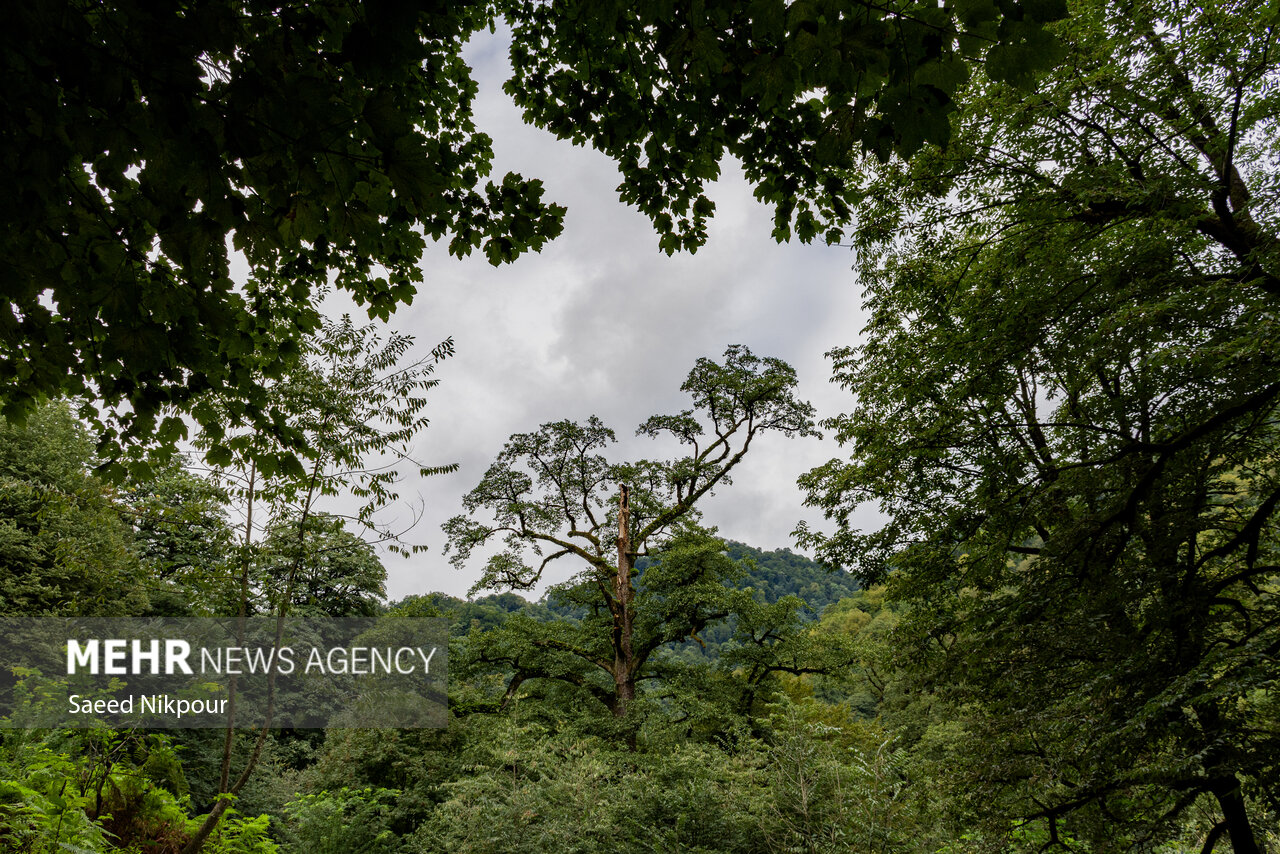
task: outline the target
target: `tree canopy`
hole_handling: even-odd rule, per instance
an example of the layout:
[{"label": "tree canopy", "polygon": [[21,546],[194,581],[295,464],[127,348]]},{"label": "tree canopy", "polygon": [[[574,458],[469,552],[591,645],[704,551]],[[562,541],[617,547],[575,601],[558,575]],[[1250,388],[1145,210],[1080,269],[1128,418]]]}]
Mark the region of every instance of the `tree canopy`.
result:
[{"label": "tree canopy", "polygon": [[[979,81],[967,92],[954,144],[900,167],[871,167],[859,174],[871,212],[858,236],[872,314],[865,345],[835,351],[836,379],[857,396],[855,409],[830,424],[854,452],[805,476],[809,495],[839,523],[820,552],[913,602],[915,663],[958,690],[971,732],[991,753],[973,766],[972,787],[991,816],[1043,819],[1055,835],[1065,819],[1133,840],[1160,833],[1205,792],[1216,799],[1221,825],[1238,852],[1259,850],[1249,818],[1274,801],[1280,743],[1269,726],[1280,642],[1275,512],[1280,504],[1276,311],[1280,270],[1277,185],[1276,10],[1265,3],[1074,3],[1070,20],[1056,26],[1070,50],[1035,96]],[[881,531],[861,535],[848,524],[852,507],[876,500],[890,519]]]},{"label": "tree canopy", "polygon": [[775,238],[839,238],[855,196],[842,173],[861,152],[910,155],[926,142],[947,143],[955,96],[977,63],[992,80],[1020,80],[1056,59],[1058,46],[1042,25],[1065,14],[1065,2],[998,3],[978,0],[952,4],[909,2],[889,5],[812,0],[800,2],[715,0],[695,4],[514,0],[502,7],[514,25],[513,78],[507,85],[529,120],[577,143],[588,142],[617,161],[622,174],[621,197],[651,217],[666,252],[701,246],[714,205],[702,190],[717,177],[725,154],[739,158],[758,198],[775,207]]},{"label": "tree canopy", "polygon": [[489,558],[476,588],[534,586],[549,562],[567,556],[578,557],[611,578],[619,548],[619,488],[628,487],[627,550],[634,560],[676,532],[684,520],[698,518],[697,503],[730,476],[759,435],[776,431],[788,436],[815,435],[812,405],[795,397],[795,370],[777,358],[755,356],[747,347],[736,345],[727,348],[723,364],[700,357],[681,388],[691,396],[695,407],[676,414],[652,416],[637,428],[637,434],[657,438],[667,434],[688,448],[688,455],[670,460],[612,463],[601,453],[616,440],[615,432],[594,416],[583,425],[566,420],[542,425],[537,431],[513,435],[475,489],[464,498],[465,512],[444,524],[455,566],[463,567],[475,551],[498,539],[504,548]]},{"label": "tree canopy", "polygon": [[[319,327],[314,295],[331,281],[380,319],[413,298],[428,241],[444,241],[457,256],[480,248],[493,264],[508,261],[558,235],[564,209],[543,199],[541,182],[512,174],[490,181],[491,141],[473,125],[471,105],[477,87],[460,55],[466,41],[503,14],[515,30],[513,92],[530,120],[581,143],[588,140],[620,162],[623,197],[651,216],[667,251],[701,244],[712,205],[701,191],[726,153],[743,159],[761,197],[778,206],[778,235],[812,236],[823,222],[847,217],[847,189],[834,171],[860,146],[884,155],[947,139],[952,97],[973,62],[985,56],[987,74],[1007,80],[1053,58],[1042,23],[1063,13],[1056,0],[1015,3],[969,0],[957,6],[758,2],[678,5],[472,2],[439,7],[416,3],[309,4],[219,0],[191,7],[43,0],[8,8],[0,32],[6,87],[0,98],[0,159],[5,169],[0,285],[10,304],[0,315],[0,404],[6,417],[22,417],[41,394],[81,396],[109,454],[149,438],[172,444],[186,429],[174,414],[210,390],[235,399],[235,421],[270,429],[263,380],[296,359],[302,339]],[[246,283],[230,278],[232,252],[243,254],[253,273]],[[202,427],[212,426],[207,410],[194,412]]]},{"label": "tree canopy", "polygon": [[[5,72],[3,158],[6,170],[3,288],[12,305],[0,315],[6,415],[22,414],[35,395],[64,392],[127,406],[121,418],[125,435],[149,436],[156,413],[213,389],[239,398],[242,420],[268,422],[258,373],[278,371],[295,357],[302,337],[320,326],[311,296],[331,280],[379,318],[412,297],[427,239],[445,239],[455,255],[482,248],[493,262],[508,260],[559,232],[562,210],[541,200],[541,184],[512,175],[490,182],[490,141],[473,126],[470,104],[476,88],[459,53],[465,41],[491,18],[483,4],[430,9],[398,2],[349,5],[216,2],[193,7],[42,2],[9,9],[3,30]],[[231,251],[243,253],[254,273],[246,284],[231,281]]]}]

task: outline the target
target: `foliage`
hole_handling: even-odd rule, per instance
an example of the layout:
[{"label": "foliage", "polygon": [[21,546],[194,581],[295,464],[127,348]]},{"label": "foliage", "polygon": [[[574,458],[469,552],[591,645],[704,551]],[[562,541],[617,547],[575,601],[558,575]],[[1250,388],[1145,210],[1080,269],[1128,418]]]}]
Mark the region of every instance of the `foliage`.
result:
[{"label": "foliage", "polygon": [[408,596],[389,606],[389,613],[407,616],[444,617],[450,621],[450,637],[457,638],[465,636],[473,629],[484,630],[495,628],[502,624],[510,614],[523,613],[543,622],[558,616],[544,603],[532,603],[511,591],[464,600],[441,593]]},{"label": "foliage", "polygon": [[[780,359],[757,357],[739,344],[726,349],[724,365],[700,357],[681,388],[692,396],[695,408],[674,415],[652,416],[636,432],[656,439],[666,433],[691,448],[689,455],[671,460],[613,464],[600,453],[617,439],[613,431],[593,416],[586,424],[563,421],[543,425],[536,432],[513,435],[479,484],[463,499],[467,513],[453,518],[444,525],[455,567],[464,567],[473,553],[493,540],[501,540],[504,550],[490,558],[475,589],[505,586],[524,589],[535,585],[549,561],[572,555],[590,564],[604,580],[613,578],[618,520],[614,496],[623,484],[630,489],[629,548],[638,557],[668,541],[683,520],[697,518],[696,503],[724,481],[745,456],[752,438],[772,430],[788,436],[814,435],[812,406],[795,398],[796,372]],[[528,565],[529,555],[544,558],[534,566]]]},{"label": "foliage", "polygon": [[227,516],[228,494],[183,461],[173,460],[148,472],[149,477],[129,483],[123,498],[132,522],[134,549],[148,578],[149,616],[167,616],[234,614],[232,577],[233,535]]},{"label": "foliage", "polygon": [[[503,679],[501,706],[529,693],[539,679],[567,683],[616,712],[619,700],[614,674],[616,646],[614,613],[600,595],[599,583],[589,578],[557,586],[550,594],[553,600],[580,617],[538,620],[523,613],[512,614],[497,628],[487,631],[473,630],[451,660],[451,671],[465,675],[497,672]],[[721,542],[698,530],[689,530],[669,542],[634,588],[630,644],[630,675],[635,683],[664,678],[668,668],[660,650],[665,646],[696,635],[702,628],[733,613],[736,598],[725,583],[738,573],[736,565],[721,554]]]},{"label": "foliage", "polygon": [[63,402],[45,402],[33,411],[24,428],[0,423],[0,610],[9,615],[123,616],[139,613],[148,606],[139,563],[131,547],[130,532],[111,489],[91,474],[96,460],[86,432]]},{"label": "foliage", "polygon": [[770,799],[762,831],[771,850],[813,853],[842,851],[877,852],[899,851],[923,841],[908,793],[908,778],[891,744],[891,737],[844,722],[844,727],[812,719],[812,708],[782,705],[773,715],[774,740],[769,751]]},{"label": "foliage", "polygon": [[[263,502],[276,520],[289,515],[308,515],[319,500],[344,494],[358,502],[352,521],[370,530],[378,530],[377,513],[399,497],[394,486],[408,463],[422,476],[452,471],[456,466],[424,466],[413,459],[413,443],[429,422],[423,411],[430,392],[439,382],[432,376],[436,366],[454,352],[451,339],[438,344],[428,356],[404,365],[401,361],[413,343],[413,337],[392,332],[384,338],[374,324],[356,326],[348,315],[324,324],[321,334],[306,340],[301,360],[278,379],[262,378],[268,389],[272,424],[269,430],[227,432],[221,425],[236,423],[237,401],[212,399],[199,404],[219,416],[211,419],[220,425],[205,431],[200,441],[217,482],[227,483],[234,498]],[[380,535],[395,549],[408,553],[395,531],[383,529]],[[292,449],[303,447],[300,460]]]},{"label": "foliage", "polygon": [[[723,577],[722,584],[729,589],[749,591],[753,600],[764,605],[773,605],[786,596],[794,596],[805,603],[795,614],[802,621],[816,619],[819,613],[858,589],[857,583],[850,575],[828,571],[812,561],[787,549],[766,551],[725,539],[724,552],[737,566]],[[548,622],[560,619],[579,621],[587,614],[587,608],[575,605],[556,588],[552,588],[537,602],[530,602],[512,591],[464,600],[438,593],[409,596],[391,606],[392,612],[412,616],[443,616],[451,621],[451,637],[465,637],[472,629],[487,631],[502,625],[512,614],[523,614],[538,622]],[[728,618],[707,624],[692,637],[665,646],[667,653],[687,664],[716,664],[723,648],[734,636],[735,618],[731,613]],[[644,587],[646,569],[654,563],[654,558],[640,558],[636,562],[638,588]]]},{"label": "foliage", "polygon": [[[71,852],[94,854],[113,850],[175,852],[185,843],[192,821],[186,814],[185,782],[179,761],[167,736],[94,729],[81,731],[9,731],[0,743],[0,837],[9,852]],[[277,850],[266,834],[269,819],[265,815],[250,819],[233,811],[207,849],[218,854],[273,854]]]},{"label": "foliage", "polygon": [[[244,816],[234,809],[228,809],[223,815],[222,821],[219,826],[204,844],[202,850],[211,854],[278,854],[279,848],[268,833],[272,818],[266,814],[253,817]],[[201,820],[197,818],[193,818],[188,821],[188,832],[194,833]]]},{"label": "foliage", "polygon": [[301,797],[285,806],[288,833],[293,837],[287,850],[308,854],[392,854],[402,850],[399,838],[387,825],[391,811],[390,803],[400,794],[394,790],[366,788],[354,791],[345,787],[335,792],[324,792]]},{"label": "foliage", "polygon": [[717,177],[726,154],[740,160],[758,198],[776,207],[774,237],[808,240],[823,232],[834,241],[850,216],[855,189],[840,176],[860,151],[909,156],[925,142],[945,144],[950,136],[949,114],[972,65],[998,81],[1020,79],[1058,59],[1057,45],[1042,25],[1066,14],[1062,2],[999,3],[977,0],[945,5],[927,2],[868,3],[709,0],[700,4],[511,0],[500,4],[512,22],[515,37],[511,53],[515,75],[505,88],[525,110],[526,119],[580,145],[588,142],[617,161],[624,179],[618,192],[652,219],[666,253],[701,246],[714,205],[702,190]]},{"label": "foliage", "polygon": [[[873,581],[888,576],[892,593],[912,603],[898,640],[924,684],[945,685],[969,732],[987,751],[954,766],[970,791],[972,810],[994,822],[1034,818],[1054,843],[1067,831],[1105,850],[1166,838],[1202,793],[1217,801],[1221,826],[1238,852],[1258,851],[1254,825],[1273,807],[1280,740],[1265,718],[1276,678],[1280,622],[1276,560],[1277,458],[1276,303],[1280,282],[1277,176],[1276,7],[1262,3],[1080,2],[1057,29],[1070,51],[1036,96],[975,80],[953,145],[899,167],[869,167],[859,175],[870,208],[857,240],[872,314],[865,345],[835,351],[836,379],[856,396],[855,410],[830,422],[853,459],[832,462],[804,478],[810,497],[839,523],[819,553]],[[862,536],[847,523],[854,505],[877,500],[890,520],[880,531]]]},{"label": "foliage", "polygon": [[[821,0],[648,5],[518,0],[426,10],[403,4],[263,7],[214,1],[198,8],[27,4],[6,18],[0,150],[8,163],[0,406],[27,424],[0,430],[0,608],[16,614],[204,614],[273,607],[333,616],[376,612],[386,575],[368,539],[415,551],[385,516],[403,466],[432,474],[411,452],[447,341],[420,363],[400,365],[410,339],[319,317],[314,303],[330,279],[381,318],[412,296],[427,236],[501,263],[556,236],[563,212],[518,175],[488,183],[489,141],[470,124],[474,85],[458,51],[498,13],[514,28],[512,93],[534,123],[614,157],[624,174],[621,194],[653,220],[664,251],[699,247],[713,208],[704,191],[730,153],[775,214],[775,236],[835,239],[858,207],[854,238],[873,316],[865,345],[835,352],[836,379],[856,395],[852,412],[829,423],[853,454],[805,478],[837,530],[814,541],[826,563],[853,568],[868,590],[790,555],[723,543],[697,525],[700,502],[728,480],[759,432],[814,433],[790,367],[735,347],[689,374],[690,410],[647,420],[638,432],[682,444],[672,458],[618,463],[604,454],[615,435],[598,420],[556,422],[512,438],[447,529],[456,562],[487,559],[480,587],[528,589],[552,560],[578,558],[583,572],[533,606],[510,591],[464,603],[434,594],[398,602],[392,613],[451,618],[451,721],[448,729],[258,733],[5,730],[0,737],[0,847],[21,851],[493,851],[875,852],[1267,850],[1280,837],[1280,720],[1276,305],[1280,290],[1276,8],[1259,0],[1076,0],[1068,21],[1059,2],[836,4]],[[184,434],[183,410],[199,425],[211,479],[180,466],[132,466],[120,497],[89,473],[134,442],[172,443]],[[102,457],[67,408],[46,393],[97,394]],[[870,536],[849,529],[854,506],[879,500],[890,522]],[[54,703],[49,680],[19,673],[18,692]],[[239,286],[228,278],[229,252],[243,251],[254,273]],[[1037,93],[1023,88],[1029,71],[1062,60]],[[345,496],[361,506],[348,520],[329,513]]]},{"label": "foliage", "polygon": [[[740,566],[739,576],[727,582],[736,589],[749,591],[752,599],[759,605],[775,605],[786,597],[793,597],[803,603],[795,611],[795,618],[802,623],[813,620],[827,607],[858,590],[858,582],[848,574],[833,572],[789,549],[766,551],[729,540],[725,540],[726,555]],[[716,663],[727,644],[733,640],[737,625],[737,618],[731,614],[727,619],[707,626],[671,650],[672,655],[687,663]],[[637,563],[642,579],[646,563],[642,560]]]},{"label": "foliage", "polygon": [[773,603],[788,595],[793,595],[801,599],[816,612],[841,599],[855,594],[859,589],[859,581],[845,573],[836,572],[788,548],[767,551],[726,539],[726,553],[729,558],[744,565],[743,585],[752,589],[767,603]]},{"label": "foliage", "polygon": [[[899,659],[901,653],[894,648],[894,632],[901,620],[896,603],[885,601],[885,587],[877,586],[853,594],[825,608],[812,632],[814,645],[843,647],[853,666],[811,682],[814,695],[830,702],[841,701],[855,713],[868,718],[883,716],[904,701],[902,672],[904,668]],[[913,722],[896,719],[892,728],[896,736],[910,742]]]},{"label": "foliage", "polygon": [[[274,423],[269,432],[215,430],[200,440],[211,468],[208,484],[200,488],[211,489],[241,516],[235,523],[238,545],[223,601],[237,602],[239,597],[282,601],[285,589],[305,570],[304,585],[330,583],[349,587],[346,593],[363,598],[363,605],[352,600],[344,607],[367,611],[380,597],[385,574],[368,548],[342,526],[347,522],[396,553],[407,554],[420,549],[403,538],[413,522],[395,528],[378,515],[398,498],[396,484],[408,463],[422,476],[453,470],[453,466],[426,467],[413,460],[413,442],[429,422],[423,413],[429,391],[439,382],[432,377],[436,363],[452,354],[452,342],[443,342],[427,357],[406,365],[399,362],[412,343],[412,337],[392,333],[385,340],[372,325],[358,327],[347,317],[324,325],[324,335],[307,340],[302,361],[276,380],[266,380]],[[356,511],[345,517],[324,511],[325,503],[342,497]],[[205,400],[199,405],[222,411],[235,408],[235,400]],[[349,584],[333,575],[340,570],[360,570]],[[203,483],[193,475],[187,475],[184,484]],[[301,461],[290,449],[305,446]]]},{"label": "foliage", "polygon": [[68,803],[64,792],[48,793],[8,779],[0,783],[0,841],[11,851],[37,854],[62,850],[83,851],[96,851],[105,849],[105,837],[102,829],[88,818],[74,803]]},{"label": "foliage", "polygon": [[277,601],[267,607],[268,612],[280,611],[280,599],[289,593],[287,611],[295,617],[323,617],[332,618],[376,616],[381,611],[385,593],[386,570],[372,546],[345,529],[341,519],[322,514],[310,516],[301,532],[296,524],[281,524],[272,528],[254,556],[258,563],[255,574],[261,579],[268,597]]},{"label": "foliage", "polygon": [[[495,265],[558,235],[564,210],[541,200],[541,184],[513,174],[488,182],[492,146],[471,121],[475,84],[459,53],[472,34],[491,21],[485,3],[425,9],[400,4],[326,5],[214,2],[197,7],[39,2],[14,9],[2,33],[5,77],[3,159],[10,178],[5,207],[3,290],[13,303],[0,322],[5,416],[22,416],[42,393],[87,396],[120,408],[103,447],[116,452],[120,441],[155,439],[172,444],[186,429],[173,415],[155,423],[163,407],[187,407],[205,430],[221,424],[211,409],[190,406],[210,390],[236,402],[232,423],[269,431],[275,422],[261,381],[296,363],[302,339],[321,327],[312,296],[331,280],[381,319],[413,297],[427,238],[444,239],[457,256],[480,247]],[[232,283],[230,251],[243,252],[254,272],[248,283]]]},{"label": "foliage", "polygon": [[559,737],[539,725],[507,720],[487,739],[471,746],[471,773],[445,786],[447,798],[411,839],[412,851],[493,851],[530,852],[552,850],[591,852],[647,849],[698,852],[747,850],[754,828],[740,796],[750,791],[752,767],[709,748],[688,745],[669,754],[636,755],[616,752],[602,742]]},{"label": "foliage", "polygon": [[[270,385],[273,429],[228,435],[220,428],[205,433],[206,460],[215,467],[215,482],[228,484],[230,493],[244,502],[237,571],[236,615],[241,618],[259,606],[277,615],[276,644],[280,641],[284,618],[292,606],[300,603],[313,613],[352,615],[375,612],[384,594],[385,571],[370,546],[344,528],[344,519],[322,512],[321,503],[345,493],[362,503],[351,519],[365,534],[371,533],[403,555],[419,550],[376,516],[399,496],[394,487],[404,463],[414,464],[421,476],[452,470],[452,466],[429,468],[412,460],[412,443],[428,421],[422,413],[428,392],[438,383],[431,376],[437,363],[452,354],[452,341],[443,342],[427,357],[408,365],[397,364],[413,340],[394,333],[384,342],[373,326],[356,327],[345,315],[338,323],[325,323],[323,337],[308,340],[303,359]],[[269,738],[265,723],[236,777],[232,773],[234,711],[226,732],[217,793],[237,796],[249,781]],[[229,799],[218,798],[183,852],[196,854],[229,806]],[[196,405],[235,411],[237,400],[222,398]],[[301,444],[309,470],[291,452]],[[265,516],[267,537],[261,543],[255,538]],[[233,710],[237,687],[233,678],[228,690]],[[273,700],[268,700],[267,725],[271,719]]]},{"label": "foliage", "polygon": [[465,771],[442,787],[444,800],[408,840],[413,851],[540,851],[550,849],[580,852],[652,851],[729,852],[752,854],[780,851],[931,851],[918,814],[922,801],[907,796],[908,783],[899,756],[876,727],[863,726],[811,704],[774,707],[768,739],[760,740],[739,731],[733,747],[682,740],[651,749],[626,750],[599,738],[563,731],[517,714],[506,718],[483,717],[484,727],[461,747]]},{"label": "foliage", "polygon": [[[777,235],[810,238],[823,222],[848,217],[848,191],[836,172],[856,147],[909,153],[926,140],[945,141],[953,96],[976,62],[997,79],[1012,79],[1053,61],[1055,52],[1041,25],[1064,11],[1058,0],[968,0],[954,8],[934,4],[714,3],[695,7],[468,2],[442,7],[397,3],[307,5],[217,0],[192,9],[125,2],[102,5],[41,1],[16,8],[3,29],[4,125],[0,154],[10,181],[3,210],[3,288],[12,307],[0,316],[0,383],[5,417],[23,417],[41,394],[81,397],[111,459],[132,442],[155,440],[171,447],[187,430],[172,408],[189,412],[205,431],[222,424],[211,409],[194,405],[210,391],[234,402],[232,424],[264,431],[276,425],[264,383],[296,362],[304,338],[321,328],[315,295],[331,281],[382,320],[414,297],[428,236],[461,257],[480,247],[492,264],[507,262],[559,235],[565,209],[542,200],[542,183],[512,174],[490,181],[492,142],[475,128],[471,111],[476,86],[461,50],[501,10],[515,30],[513,91],[532,121],[578,143],[589,139],[621,164],[622,196],[651,216],[667,251],[701,244],[712,205],[701,191],[727,153],[742,159],[760,196],[779,206]],[[242,253],[253,271],[247,283],[231,281],[230,252]]]}]

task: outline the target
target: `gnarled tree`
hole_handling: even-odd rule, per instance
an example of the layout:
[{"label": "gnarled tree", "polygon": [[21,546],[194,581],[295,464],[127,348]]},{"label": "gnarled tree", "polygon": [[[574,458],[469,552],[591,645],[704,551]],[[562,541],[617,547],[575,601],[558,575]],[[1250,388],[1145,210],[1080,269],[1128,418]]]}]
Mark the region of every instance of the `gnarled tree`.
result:
[{"label": "gnarled tree", "polygon": [[[788,436],[815,435],[812,406],[795,398],[795,371],[779,359],[755,357],[745,346],[727,348],[723,364],[700,358],[681,388],[692,396],[695,407],[675,415],[652,416],[636,432],[653,437],[670,434],[689,449],[686,455],[663,461],[610,462],[602,453],[616,435],[594,416],[583,425],[568,420],[546,424],[534,432],[513,435],[479,485],[463,498],[467,513],[450,519],[444,526],[455,565],[462,568],[475,552],[497,539],[503,547],[489,558],[476,588],[528,588],[537,583],[549,562],[568,556],[587,564],[578,580],[590,585],[608,617],[607,644],[593,651],[549,639],[544,642],[590,663],[608,681],[597,694],[621,718],[636,695],[636,680],[662,632],[646,630],[646,643],[637,647],[635,563],[638,556],[655,554],[698,517],[698,503],[718,485],[725,484],[759,434],[776,431]],[[696,606],[683,615],[686,634],[711,617]],[[705,567],[693,560],[694,575],[701,579]],[[521,660],[512,663],[520,679]]]}]

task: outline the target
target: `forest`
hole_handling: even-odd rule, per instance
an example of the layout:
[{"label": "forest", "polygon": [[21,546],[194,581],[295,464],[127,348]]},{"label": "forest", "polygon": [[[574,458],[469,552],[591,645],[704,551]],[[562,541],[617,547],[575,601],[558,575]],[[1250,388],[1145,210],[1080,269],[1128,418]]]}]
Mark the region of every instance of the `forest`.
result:
[{"label": "forest", "polygon": [[[168,4],[34,0],[1,13],[3,209],[0,337],[0,618],[202,620],[439,620],[447,629],[446,725],[361,727],[327,694],[335,726],[272,726],[274,681],[265,724],[190,728],[48,722],[34,712],[69,691],[64,674],[8,663],[0,671],[0,852],[93,854],[426,854],[430,852],[1039,852],[1280,853],[1280,6],[1273,0],[702,0],[481,0],[340,4],[221,0]],[[496,142],[476,126],[468,40],[498,28],[510,34],[508,95],[529,123],[616,165],[619,200],[642,214],[663,254],[692,253],[713,240],[714,186],[734,161],[781,242],[849,247],[867,322],[825,355],[845,411],[818,412],[789,362],[741,344],[710,343],[678,386],[683,408],[624,425],[568,413],[512,433],[482,472],[421,461],[443,367],[468,357],[451,338],[425,349],[395,323],[414,301],[430,301],[422,260],[429,246],[503,266],[554,248],[568,216],[536,177],[492,176]],[[773,516],[819,511],[823,523],[798,523],[791,543],[733,541],[706,520],[715,495],[730,495],[763,446],[792,446],[833,435],[840,454],[799,476],[805,508],[776,500]],[[403,508],[407,483],[450,475],[472,485],[441,527],[446,547],[427,554]],[[404,559],[475,580],[466,599],[436,591],[388,597],[388,569]],[[323,310],[338,293],[367,317]],[[5,635],[4,655],[31,639]]]}]

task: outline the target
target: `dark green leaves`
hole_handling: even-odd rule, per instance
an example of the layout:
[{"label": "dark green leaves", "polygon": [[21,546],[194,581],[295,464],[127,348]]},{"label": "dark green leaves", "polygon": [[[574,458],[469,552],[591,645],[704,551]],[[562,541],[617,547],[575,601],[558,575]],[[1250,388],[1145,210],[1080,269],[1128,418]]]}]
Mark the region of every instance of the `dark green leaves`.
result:
[{"label": "dark green leaves", "polygon": [[663,251],[694,250],[706,239],[705,183],[715,178],[725,155],[740,159],[758,197],[777,208],[777,239],[835,237],[855,198],[850,188],[830,182],[832,175],[852,166],[863,153],[910,155],[926,143],[946,144],[953,100],[970,64],[991,49],[988,70],[996,80],[1025,79],[1059,57],[1042,25],[1066,15],[1060,0],[1000,4],[977,0],[949,8],[921,2],[884,7],[819,0],[732,2],[717,0],[694,5],[511,1],[502,7],[516,32],[511,57],[516,76],[506,86],[532,122],[576,143],[589,143],[617,160],[624,177],[619,195],[652,218]]},{"label": "dark green leaves", "polygon": [[[3,28],[3,71],[10,84],[0,98],[5,134],[0,141],[0,159],[9,181],[0,204],[5,258],[0,287],[11,302],[0,318],[0,378],[6,413],[20,415],[41,392],[88,396],[125,413],[102,417],[103,450],[113,455],[136,441],[172,442],[173,429],[154,432],[153,414],[169,408],[185,409],[209,389],[241,401],[232,423],[266,427],[258,371],[296,356],[298,342],[319,328],[312,295],[332,281],[379,318],[412,299],[426,234],[449,239],[458,255],[482,245],[494,263],[511,260],[559,232],[562,210],[541,201],[541,187],[512,175],[482,190],[491,155],[488,138],[475,132],[469,109],[476,88],[458,54],[469,35],[488,22],[488,9],[466,5],[428,11],[404,4],[341,7],[215,3],[192,8],[125,3],[92,8],[42,2],[14,7]],[[228,243],[246,257],[256,277],[247,287],[231,283]]]},{"label": "dark green leaves", "polygon": [[[851,455],[808,473],[803,485],[837,525],[830,538],[805,532],[825,557],[871,579],[888,578],[892,592],[911,603],[902,638],[917,676],[965,706],[964,721],[984,755],[960,760],[974,816],[1060,821],[1096,846],[1112,845],[1115,827],[1128,827],[1133,838],[1157,839],[1200,792],[1232,807],[1219,793],[1245,785],[1249,798],[1275,799],[1276,741],[1257,730],[1277,663],[1256,656],[1258,642],[1277,649],[1276,509],[1280,506],[1276,311],[1280,280],[1271,140],[1277,139],[1274,35],[1258,28],[1265,4],[1095,3],[1076,4],[1074,18],[1055,26],[1069,53],[1031,95],[1016,68],[1027,56],[1053,48],[1040,39],[1037,20],[1057,13],[1052,4],[1005,8],[1000,45],[987,52],[988,74],[1009,84],[974,79],[950,149],[926,151],[912,163],[865,170],[866,219],[856,236],[871,317],[863,345],[833,351],[836,379],[854,395],[854,409],[828,422]],[[890,519],[873,534],[853,531],[852,512],[873,501]],[[1247,826],[1230,830],[1237,850],[1257,850]]]},{"label": "dark green leaves", "polygon": [[[158,414],[189,410],[205,430],[222,430],[196,402],[210,391],[238,403],[222,412],[231,424],[270,429],[261,377],[292,363],[302,341],[320,327],[314,297],[331,282],[380,320],[416,295],[427,238],[444,242],[457,257],[479,249],[496,265],[538,249],[560,232],[564,209],[543,199],[542,184],[514,174],[490,181],[491,144],[471,121],[476,85],[460,54],[470,35],[493,23],[494,7],[487,3],[314,5],[214,2],[192,8],[124,2],[84,8],[43,0],[15,6],[3,29],[0,162],[9,183],[0,195],[0,288],[10,299],[0,321],[0,409],[19,419],[41,394],[68,394],[88,400],[103,452],[112,459],[145,442],[172,443],[174,429],[156,432]],[[740,160],[760,199],[776,207],[775,237],[838,240],[860,196],[843,174],[866,152],[885,158],[949,139],[951,114],[972,63],[986,55],[992,79],[1020,80],[1057,58],[1042,24],[1063,14],[1054,0],[999,4],[970,0],[955,8],[914,1],[887,7],[822,0],[637,4],[509,1],[498,5],[514,29],[512,92],[530,121],[576,143],[591,143],[617,161],[624,179],[618,193],[653,220],[664,252],[698,249],[715,208],[705,191],[728,155]],[[244,255],[253,273],[250,283],[232,282],[232,251]]]}]

